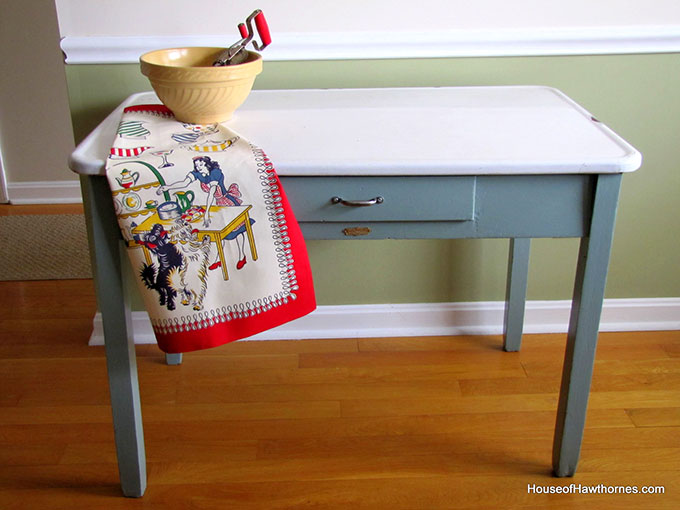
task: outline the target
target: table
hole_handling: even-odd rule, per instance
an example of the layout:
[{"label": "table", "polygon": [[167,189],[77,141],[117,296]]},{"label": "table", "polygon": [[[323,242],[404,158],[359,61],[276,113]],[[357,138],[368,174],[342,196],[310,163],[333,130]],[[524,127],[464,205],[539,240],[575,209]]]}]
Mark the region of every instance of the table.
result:
[{"label": "table", "polygon": [[[510,238],[503,349],[514,352],[520,348],[531,237],[580,237],[580,245],[553,446],[553,469],[556,476],[573,476],[579,458],[622,173],[636,170],[641,164],[641,154],[576,103],[555,89],[535,86],[253,91],[228,125],[242,136],[264,148],[275,165],[306,239]],[[130,96],[80,144],[70,158],[70,167],[82,176],[86,217],[91,237],[98,302],[102,315],[121,485],[125,496],[142,496],[146,483],[144,446],[134,346],[130,334],[130,316],[121,269],[121,240],[107,182],[103,174],[104,162],[124,106],[158,101],[151,92]]]}]

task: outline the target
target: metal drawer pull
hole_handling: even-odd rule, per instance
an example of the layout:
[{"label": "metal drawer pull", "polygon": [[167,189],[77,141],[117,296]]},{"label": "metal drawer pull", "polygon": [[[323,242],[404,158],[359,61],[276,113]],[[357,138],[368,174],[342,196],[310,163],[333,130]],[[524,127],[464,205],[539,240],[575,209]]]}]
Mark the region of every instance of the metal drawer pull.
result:
[{"label": "metal drawer pull", "polygon": [[345,200],[337,196],[331,197],[331,202],[334,204],[341,204],[345,206],[357,207],[361,207],[370,206],[383,203],[385,199],[381,196],[380,196],[367,200]]}]

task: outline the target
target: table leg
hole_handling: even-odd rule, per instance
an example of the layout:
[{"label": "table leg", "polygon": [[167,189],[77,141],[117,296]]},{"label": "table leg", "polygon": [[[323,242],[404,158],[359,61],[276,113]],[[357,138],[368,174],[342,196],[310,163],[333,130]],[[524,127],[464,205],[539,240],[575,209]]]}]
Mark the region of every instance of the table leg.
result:
[{"label": "table leg", "polygon": [[519,351],[521,344],[525,310],[531,238],[511,238],[509,254],[504,321],[503,347],[505,351]]},{"label": "table leg", "polygon": [[601,313],[615,221],[621,177],[620,173],[597,176],[589,235],[581,239],[569,328],[566,347],[553,448],[553,469],[556,476],[571,476],[575,473],[580,453],[591,381]]},{"label": "table leg", "polygon": [[219,259],[221,263],[223,278],[226,282],[229,279],[228,274],[227,265],[224,253],[223,245],[223,241],[220,235],[216,235],[216,245]]},{"label": "table leg", "polygon": [[180,365],[182,362],[182,353],[166,353],[165,356],[167,365]]},{"label": "table leg", "polygon": [[258,259],[258,256],[251,225],[249,216],[246,212],[245,226],[251,252],[252,260],[255,261]]},{"label": "table leg", "polygon": [[142,497],[146,487],[146,464],[135,350],[131,331],[130,310],[126,298],[125,280],[121,271],[121,261],[125,254],[107,180],[102,176],[82,177],[84,192],[84,207],[90,236],[97,300],[103,323],[111,404],[121,486],[125,497]]},{"label": "table leg", "polygon": [[142,246],[142,248],[146,264],[150,266],[152,263],[152,261],[150,253],[146,246]]}]

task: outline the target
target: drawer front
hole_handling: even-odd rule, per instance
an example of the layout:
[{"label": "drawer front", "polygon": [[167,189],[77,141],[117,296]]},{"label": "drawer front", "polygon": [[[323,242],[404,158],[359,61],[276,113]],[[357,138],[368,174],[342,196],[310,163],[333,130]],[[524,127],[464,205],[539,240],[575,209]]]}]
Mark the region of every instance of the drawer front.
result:
[{"label": "drawer front", "polygon": [[[472,176],[452,177],[448,176],[388,177],[282,177],[281,181],[298,221],[303,222],[447,221],[469,221],[474,219],[476,178]],[[344,205],[339,199],[350,202],[379,200],[374,205],[364,206]]]}]

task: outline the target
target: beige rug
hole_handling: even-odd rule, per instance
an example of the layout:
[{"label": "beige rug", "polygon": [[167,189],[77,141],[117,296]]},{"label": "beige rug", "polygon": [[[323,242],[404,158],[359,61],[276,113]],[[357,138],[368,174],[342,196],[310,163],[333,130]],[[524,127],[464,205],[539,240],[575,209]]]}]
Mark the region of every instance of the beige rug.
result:
[{"label": "beige rug", "polygon": [[84,216],[79,214],[65,214],[61,215],[16,215],[0,216],[0,281],[17,280],[42,280],[91,278],[91,268]]}]

